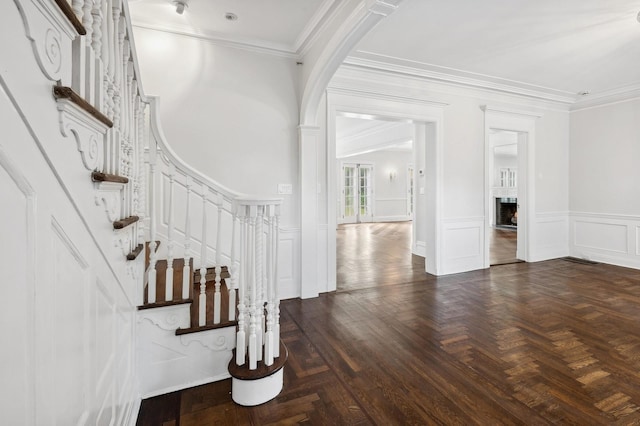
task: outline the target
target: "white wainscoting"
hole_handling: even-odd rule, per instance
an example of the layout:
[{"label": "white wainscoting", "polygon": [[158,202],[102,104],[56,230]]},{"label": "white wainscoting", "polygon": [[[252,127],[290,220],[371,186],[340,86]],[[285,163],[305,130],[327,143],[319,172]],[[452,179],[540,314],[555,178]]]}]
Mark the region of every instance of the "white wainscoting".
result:
[{"label": "white wainscoting", "polygon": [[407,215],[407,200],[405,196],[404,198],[375,198],[375,210],[372,222],[385,222],[406,221],[411,220],[411,217]]},{"label": "white wainscoting", "polygon": [[571,212],[569,218],[570,230],[569,252],[571,256],[622,266],[640,269],[640,216],[617,215],[581,212]]},{"label": "white wainscoting", "polygon": [[440,273],[443,275],[463,272],[481,269],[484,267],[484,217],[470,217],[462,218],[444,219],[442,229],[442,243],[440,259],[441,264]]},{"label": "white wainscoting", "polygon": [[546,212],[536,214],[532,235],[533,240],[531,247],[530,261],[535,262],[564,257],[569,255],[569,212]]},{"label": "white wainscoting", "polygon": [[278,263],[279,291],[280,299],[298,298],[301,294],[300,283],[300,228],[280,228]]}]

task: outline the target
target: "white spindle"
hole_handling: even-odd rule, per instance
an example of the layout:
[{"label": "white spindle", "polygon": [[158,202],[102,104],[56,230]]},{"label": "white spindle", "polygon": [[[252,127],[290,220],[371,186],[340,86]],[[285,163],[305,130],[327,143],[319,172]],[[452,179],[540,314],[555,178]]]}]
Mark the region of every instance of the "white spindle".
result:
[{"label": "white spindle", "polygon": [[236,278],[237,270],[235,265],[236,259],[236,247],[237,249],[236,239],[237,217],[232,214],[232,225],[231,248],[230,262],[228,268],[229,277],[227,281],[227,286],[229,298],[229,310],[228,321],[235,321],[236,317],[236,284],[237,276]]},{"label": "white spindle", "polygon": [[97,58],[102,58],[102,39],[103,35],[102,26],[103,20],[102,9],[104,0],[93,0],[92,15],[93,23],[92,46]]},{"label": "white spindle", "polygon": [[246,229],[247,225],[246,210],[245,206],[236,206],[237,214],[239,218],[240,226],[240,266],[238,270],[238,324],[236,344],[236,365],[244,365],[246,357],[246,349],[247,345],[246,338],[246,319],[245,315],[246,307],[246,294],[245,290],[246,272],[245,266],[247,263],[247,243],[246,239],[247,235]]},{"label": "white spindle", "polygon": [[75,15],[80,19],[82,19],[83,0],[72,0],[72,9]]},{"label": "white spindle", "polygon": [[274,341],[273,330],[274,317],[273,284],[273,225],[272,206],[268,206],[268,211],[266,215],[267,221],[266,266],[266,292],[267,308],[266,328],[264,348],[264,359],[265,365],[269,366],[273,364],[274,359],[273,348]]},{"label": "white spindle", "polygon": [[222,232],[222,216],[223,198],[222,194],[218,194],[217,205],[217,217],[216,240],[216,256],[214,298],[214,324],[219,324],[221,320],[221,282],[222,266],[221,268],[222,256],[221,238]]},{"label": "white spindle", "polygon": [[191,178],[186,175],[186,194],[185,217],[185,231],[184,254],[184,262],[182,282],[182,299],[189,299],[189,288],[191,271],[190,264],[190,257],[189,253],[191,244],[191,227],[190,210]]},{"label": "white spindle", "polygon": [[84,3],[82,11],[82,23],[85,29],[86,33],[84,37],[86,41],[87,45],[91,45],[92,41],[93,25],[93,17],[92,13],[93,5],[94,0],[84,0]]},{"label": "white spindle", "polygon": [[202,195],[203,200],[202,209],[202,227],[201,248],[200,271],[200,284],[199,307],[199,326],[204,326],[206,323],[206,274],[207,270],[206,266],[207,244],[207,215],[206,210],[207,206],[208,188],[204,183],[202,187],[203,194]]},{"label": "white spindle", "polygon": [[248,289],[250,293],[250,300],[249,313],[250,317],[249,332],[249,369],[253,370],[257,368],[257,352],[258,352],[256,331],[257,325],[257,309],[256,302],[257,294],[256,283],[257,281],[255,263],[256,259],[256,222],[257,214],[255,206],[250,206],[250,210],[249,219],[250,223],[249,228],[249,240],[248,273]]},{"label": "white spindle", "polygon": [[278,269],[279,247],[279,206],[275,206],[274,245],[273,268],[274,284],[273,288],[274,312],[275,317],[274,320],[274,358],[278,358],[280,355],[279,351],[280,345],[280,304],[278,286]]},{"label": "white spindle", "polygon": [[149,177],[149,195],[148,193],[149,205],[150,233],[150,246],[149,244],[150,253],[149,257],[150,261],[148,276],[148,303],[156,303],[156,263],[157,259],[156,250],[156,217],[155,194],[155,170],[157,158],[156,146],[155,141],[150,141],[149,146],[149,166],[150,170]]},{"label": "white spindle", "polygon": [[265,328],[264,323],[265,318],[264,311],[264,290],[263,286],[264,280],[263,272],[264,262],[264,212],[265,206],[257,206],[257,216],[255,233],[256,237],[255,242],[256,251],[255,272],[256,280],[254,285],[256,290],[256,329],[257,361],[263,360],[263,352],[264,332]]},{"label": "white spindle", "polygon": [[168,214],[167,253],[167,265],[165,281],[165,300],[168,301],[172,300],[173,296],[173,284],[174,262],[174,240],[173,236],[174,230],[174,190],[175,166],[172,164],[169,165]]}]

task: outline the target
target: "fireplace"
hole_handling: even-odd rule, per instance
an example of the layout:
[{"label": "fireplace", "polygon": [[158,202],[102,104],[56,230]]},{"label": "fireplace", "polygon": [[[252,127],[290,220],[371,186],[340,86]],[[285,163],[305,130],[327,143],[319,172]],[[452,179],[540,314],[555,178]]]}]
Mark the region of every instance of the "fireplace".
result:
[{"label": "fireplace", "polygon": [[495,223],[496,227],[504,227],[513,228],[517,227],[517,198],[506,198],[496,198],[495,209]]}]

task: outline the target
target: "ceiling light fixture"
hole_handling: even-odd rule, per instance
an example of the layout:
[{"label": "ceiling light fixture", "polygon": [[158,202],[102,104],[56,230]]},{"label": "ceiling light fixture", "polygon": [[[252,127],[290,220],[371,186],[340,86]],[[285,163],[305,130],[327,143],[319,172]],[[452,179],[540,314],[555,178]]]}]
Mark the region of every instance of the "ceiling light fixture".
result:
[{"label": "ceiling light fixture", "polygon": [[225,19],[228,21],[234,21],[238,20],[238,16],[235,14],[230,12],[226,12],[228,13],[225,13]]},{"label": "ceiling light fixture", "polygon": [[174,3],[176,7],[176,12],[181,15],[183,14],[186,8],[188,8],[187,0],[176,0],[172,3]]}]

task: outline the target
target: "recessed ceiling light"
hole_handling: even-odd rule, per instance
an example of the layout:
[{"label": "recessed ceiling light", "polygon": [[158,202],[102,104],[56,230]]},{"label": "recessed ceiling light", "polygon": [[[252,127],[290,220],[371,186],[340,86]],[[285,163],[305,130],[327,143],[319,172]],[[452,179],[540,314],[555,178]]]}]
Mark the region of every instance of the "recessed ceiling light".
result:
[{"label": "recessed ceiling light", "polygon": [[579,95],[582,96],[586,96],[590,94],[590,91],[586,90],[578,92]]},{"label": "recessed ceiling light", "polygon": [[230,12],[226,12],[228,13],[225,13],[225,19],[229,21],[234,21],[238,20],[238,16],[235,14]]}]

